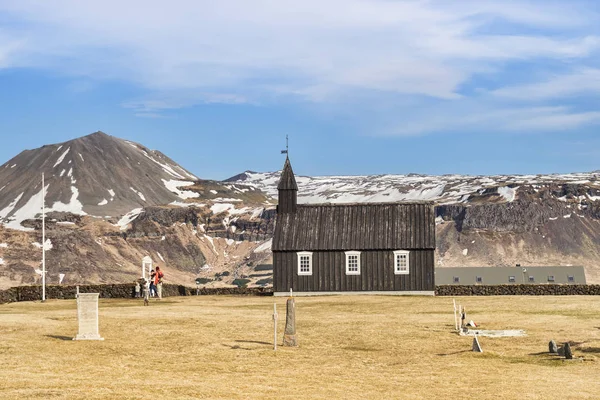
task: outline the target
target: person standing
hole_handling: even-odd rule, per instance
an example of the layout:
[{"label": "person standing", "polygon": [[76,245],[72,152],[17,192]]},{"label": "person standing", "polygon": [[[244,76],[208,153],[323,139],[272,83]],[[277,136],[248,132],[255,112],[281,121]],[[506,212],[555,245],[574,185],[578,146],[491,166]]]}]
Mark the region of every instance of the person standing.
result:
[{"label": "person standing", "polygon": [[140,292],[141,286],[140,288],[140,283],[137,279],[135,282],[135,298],[140,298]]},{"label": "person standing", "polygon": [[164,273],[161,271],[159,266],[156,267],[155,285],[157,289],[158,298],[162,300],[162,288]]},{"label": "person standing", "polygon": [[156,285],[157,279],[156,277],[157,275],[154,269],[151,270],[150,279],[150,296],[152,297],[156,296],[157,292],[157,288]]}]

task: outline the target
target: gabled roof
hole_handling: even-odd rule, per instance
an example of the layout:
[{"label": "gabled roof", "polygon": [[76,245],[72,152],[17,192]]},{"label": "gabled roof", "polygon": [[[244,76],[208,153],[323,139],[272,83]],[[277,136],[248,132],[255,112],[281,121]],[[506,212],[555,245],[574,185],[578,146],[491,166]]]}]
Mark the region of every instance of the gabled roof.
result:
[{"label": "gabled roof", "polygon": [[273,251],[368,250],[435,249],[435,217],[432,202],[420,202],[418,203],[381,203],[298,205],[295,213],[278,214],[273,243]]},{"label": "gabled roof", "polygon": [[298,186],[297,186],[294,174],[288,156],[286,159],[278,186],[278,190],[298,190]]}]

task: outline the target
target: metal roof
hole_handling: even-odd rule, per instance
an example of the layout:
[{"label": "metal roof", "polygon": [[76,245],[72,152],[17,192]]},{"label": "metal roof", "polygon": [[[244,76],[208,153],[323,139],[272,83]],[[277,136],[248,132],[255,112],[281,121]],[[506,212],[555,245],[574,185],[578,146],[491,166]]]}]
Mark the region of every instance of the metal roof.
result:
[{"label": "metal roof", "polygon": [[387,249],[391,250],[410,249],[435,249],[435,216],[432,202],[408,203],[399,203],[328,204],[312,205],[298,205],[296,212],[278,214],[273,243],[273,251],[350,250],[376,250]]}]

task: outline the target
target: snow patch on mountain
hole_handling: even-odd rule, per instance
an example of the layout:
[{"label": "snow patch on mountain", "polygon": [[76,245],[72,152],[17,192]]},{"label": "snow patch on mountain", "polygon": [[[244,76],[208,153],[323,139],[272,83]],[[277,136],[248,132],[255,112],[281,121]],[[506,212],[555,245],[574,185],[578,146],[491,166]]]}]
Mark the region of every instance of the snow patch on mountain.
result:
[{"label": "snow patch on mountain", "polygon": [[507,186],[502,186],[497,189],[498,193],[508,202],[512,202],[515,200],[518,187],[514,188],[511,188]]},{"label": "snow patch on mountain", "polygon": [[79,190],[75,186],[71,186],[72,195],[69,201],[69,203],[55,202],[52,207],[48,211],[66,212],[78,215],[87,215],[87,213],[83,211],[83,205],[79,199],[78,200],[79,194]]},{"label": "snow patch on mountain", "polygon": [[235,205],[228,203],[219,203],[211,206],[211,212],[216,215],[217,214],[235,209]]},{"label": "snow patch on mountain", "polygon": [[126,230],[128,225],[134,220],[143,212],[143,208],[136,208],[126,214],[117,222],[116,226],[119,226],[121,230]]},{"label": "snow patch on mountain", "polygon": [[[144,150],[138,148],[142,153],[143,155],[161,167],[164,171],[178,179],[185,179],[185,177],[176,172],[171,165],[158,161],[152,157]],[[133,146],[136,147],[137,149],[137,146]]]},{"label": "snow patch on mountain", "polygon": [[[44,249],[47,251],[52,249],[53,247],[53,245],[50,239],[48,237],[45,242]],[[42,244],[38,242],[31,242],[33,243],[31,244],[40,249],[42,248]]]},{"label": "snow patch on mountain", "polygon": [[253,252],[255,253],[266,252],[271,250],[272,246],[272,239],[270,239],[260,245],[256,248],[255,248]]},{"label": "snow patch on mountain", "polygon": [[[18,230],[25,231],[33,231],[33,228],[27,228],[22,226],[21,224],[24,220],[31,219],[35,218],[35,216],[42,213],[42,202],[43,190],[40,190],[37,194],[33,195],[23,206],[13,213],[11,217],[7,218],[5,224],[6,227]],[[46,192],[49,186],[50,185],[46,185]]]},{"label": "snow patch on mountain", "polygon": [[168,204],[171,205],[179,207],[193,207],[191,206],[199,207],[203,207],[207,205],[205,203],[189,202],[183,202],[175,201]]},{"label": "snow patch on mountain", "polygon": [[142,192],[138,191],[132,187],[129,188],[135,193],[144,201],[146,201],[146,199]]},{"label": "snow patch on mountain", "polygon": [[55,167],[62,163],[65,158],[69,152],[70,150],[70,146],[58,159],[54,165],[53,167]]},{"label": "snow patch on mountain", "polygon": [[162,179],[163,183],[167,189],[176,194],[182,199],[196,198],[201,196],[199,194],[191,191],[181,190],[178,188],[181,187],[190,186],[194,184],[194,182],[187,181],[173,180],[168,180]]},{"label": "snow patch on mountain", "polygon": [[9,205],[0,211],[0,218],[4,219],[5,217],[6,219],[7,215],[11,213],[24,194],[25,193],[22,193],[16,197]]}]

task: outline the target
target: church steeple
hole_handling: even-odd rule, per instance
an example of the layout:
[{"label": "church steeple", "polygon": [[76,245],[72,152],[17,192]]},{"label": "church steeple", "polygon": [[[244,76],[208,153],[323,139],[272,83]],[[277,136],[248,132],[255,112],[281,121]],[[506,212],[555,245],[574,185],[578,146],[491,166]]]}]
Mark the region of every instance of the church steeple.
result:
[{"label": "church steeple", "polygon": [[292,213],[296,211],[297,205],[297,193],[298,189],[293,171],[288,157],[287,155],[278,186],[278,213]]}]

